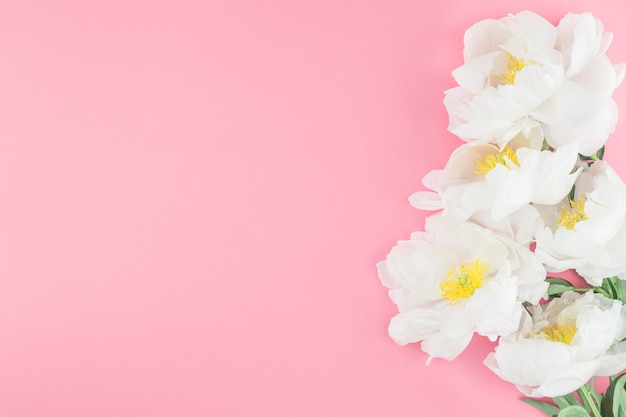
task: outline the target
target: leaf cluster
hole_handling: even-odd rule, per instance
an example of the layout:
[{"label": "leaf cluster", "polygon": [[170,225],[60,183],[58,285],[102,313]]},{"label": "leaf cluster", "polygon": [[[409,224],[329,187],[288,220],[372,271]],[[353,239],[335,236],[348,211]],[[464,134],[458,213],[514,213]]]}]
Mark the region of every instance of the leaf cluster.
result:
[{"label": "leaf cluster", "polygon": [[532,405],[550,417],[626,417],[626,372],[616,377],[612,377],[609,385],[604,395],[598,393],[594,387],[594,380],[592,379],[589,383],[577,390],[576,395],[573,392],[564,396],[555,397],[550,400],[538,400],[531,398],[523,398],[522,401]]}]

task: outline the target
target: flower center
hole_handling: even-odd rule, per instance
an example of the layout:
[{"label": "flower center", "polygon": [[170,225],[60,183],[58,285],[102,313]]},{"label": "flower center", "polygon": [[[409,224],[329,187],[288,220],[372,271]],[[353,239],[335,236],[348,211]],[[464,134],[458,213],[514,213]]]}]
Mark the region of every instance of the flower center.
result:
[{"label": "flower center", "polygon": [[521,70],[526,66],[530,64],[535,64],[531,61],[527,62],[523,59],[518,59],[508,52],[507,53],[508,57],[507,62],[507,69],[509,70],[498,75],[498,80],[503,84],[512,85],[514,84],[517,73]]},{"label": "flower center", "polygon": [[511,168],[508,162],[511,162],[518,166],[519,166],[519,162],[515,152],[510,146],[506,146],[503,150],[494,154],[489,154],[483,157],[483,159],[476,161],[476,167],[475,174],[481,175],[485,175],[499,164],[509,169]]},{"label": "flower center", "polygon": [[573,339],[577,331],[575,324],[565,324],[561,325],[557,323],[545,327],[541,330],[541,334],[542,334],[549,340],[555,342],[560,342],[569,345]]},{"label": "flower center", "polygon": [[557,221],[557,225],[561,227],[565,227],[568,229],[573,230],[575,225],[579,222],[584,220],[588,220],[588,218],[584,211],[586,197],[581,195],[576,201],[570,200],[569,207],[565,205],[561,207],[561,213],[559,218]]},{"label": "flower center", "polygon": [[477,288],[480,288],[485,277],[489,264],[481,261],[480,259],[476,259],[461,265],[457,268],[451,268],[447,273],[447,277],[439,283],[439,288],[444,299],[450,304],[455,304],[462,299],[471,297]]}]

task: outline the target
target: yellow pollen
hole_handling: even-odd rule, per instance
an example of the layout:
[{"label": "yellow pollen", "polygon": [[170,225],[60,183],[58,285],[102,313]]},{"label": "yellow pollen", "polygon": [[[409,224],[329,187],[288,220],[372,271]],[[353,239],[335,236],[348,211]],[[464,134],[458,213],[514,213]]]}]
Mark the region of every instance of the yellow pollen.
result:
[{"label": "yellow pollen", "polygon": [[507,52],[508,57],[507,64],[508,71],[502,73],[498,75],[498,80],[503,84],[513,85],[515,83],[515,79],[518,72],[526,66],[530,64],[535,64],[531,61],[527,62],[523,59],[518,59],[511,54]]},{"label": "yellow pollen", "polygon": [[561,227],[565,227],[568,229],[573,230],[575,226],[579,221],[588,220],[588,218],[584,211],[586,198],[585,196],[582,196],[575,201],[570,200],[569,207],[565,206],[561,206],[561,213],[559,218],[557,221],[557,225]]},{"label": "yellow pollen", "polygon": [[541,330],[541,334],[542,334],[549,340],[555,342],[560,342],[569,345],[573,339],[577,331],[575,324],[565,324],[561,325],[557,323],[545,327]]},{"label": "yellow pollen", "polygon": [[462,299],[471,297],[477,288],[480,288],[490,264],[480,261],[480,258],[475,260],[465,263],[456,268],[451,268],[447,273],[447,277],[439,283],[439,288],[444,299],[451,305],[455,304]]},{"label": "yellow pollen", "polygon": [[512,162],[519,167],[519,162],[515,152],[510,146],[506,146],[502,151],[494,154],[489,154],[483,157],[483,159],[476,161],[476,167],[475,174],[481,175],[485,175],[499,164],[504,166],[509,169],[511,168],[508,162]]}]

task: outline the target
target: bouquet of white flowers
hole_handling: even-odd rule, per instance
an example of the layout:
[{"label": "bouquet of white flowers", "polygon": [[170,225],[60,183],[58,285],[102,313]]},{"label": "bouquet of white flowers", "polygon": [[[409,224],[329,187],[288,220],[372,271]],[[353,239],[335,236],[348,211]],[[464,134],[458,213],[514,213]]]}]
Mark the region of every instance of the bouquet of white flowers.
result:
[{"label": "bouquet of white flowers", "polygon": [[[426,219],[425,229],[398,243],[378,266],[379,277],[399,311],[389,325],[389,335],[400,345],[419,342],[430,358],[454,359],[467,347],[475,332],[499,343],[484,363],[501,378],[516,385],[529,402],[551,416],[626,417],[626,364],[626,185],[603,158],[605,144],[617,122],[617,108],[611,94],[623,79],[626,66],[611,64],[605,53],[613,38],[591,14],[568,14],[555,26],[533,12],[526,11],[500,19],[480,21],[466,31],[464,39],[464,64],[452,72],[458,86],[446,91],[444,102],[449,114],[449,130],[465,141],[451,155],[444,169],[429,172],[422,181],[429,190],[415,193],[408,200],[417,209],[438,211]],[[595,376],[610,376],[610,384],[603,395],[594,388]],[[547,274],[573,270],[580,279],[571,281]]]}]

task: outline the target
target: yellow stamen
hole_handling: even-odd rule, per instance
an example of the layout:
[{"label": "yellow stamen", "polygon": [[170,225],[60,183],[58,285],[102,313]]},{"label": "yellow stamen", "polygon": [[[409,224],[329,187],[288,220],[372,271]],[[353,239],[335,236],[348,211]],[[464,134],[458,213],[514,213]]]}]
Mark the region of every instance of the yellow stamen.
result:
[{"label": "yellow stamen", "polygon": [[462,299],[471,297],[477,288],[480,288],[490,264],[480,261],[480,259],[477,259],[463,264],[456,268],[452,268],[448,271],[446,279],[442,280],[439,284],[439,288],[442,294],[442,298],[446,299],[449,304],[455,304]]},{"label": "yellow stamen", "polygon": [[542,334],[549,340],[555,342],[560,342],[569,345],[573,339],[577,331],[575,324],[560,324],[556,323],[546,327],[541,330],[541,334]]},{"label": "yellow stamen", "polygon": [[508,71],[502,73],[498,76],[498,80],[503,84],[514,85],[517,73],[521,70],[526,66],[530,64],[534,64],[533,61],[526,62],[523,58],[518,59],[511,54],[507,52],[508,57],[507,64]]},{"label": "yellow stamen", "polygon": [[484,175],[494,168],[499,164],[504,166],[509,169],[511,168],[508,162],[512,162],[519,167],[519,162],[516,154],[514,150],[510,147],[506,146],[503,150],[494,154],[489,154],[483,157],[483,159],[476,161],[476,168],[475,173],[479,175]]},{"label": "yellow stamen", "polygon": [[561,213],[559,218],[557,221],[557,225],[561,227],[565,227],[568,229],[573,230],[575,226],[579,221],[588,220],[588,218],[584,211],[586,198],[585,196],[580,196],[576,201],[570,200],[569,207],[565,206],[565,205],[561,207]]}]

